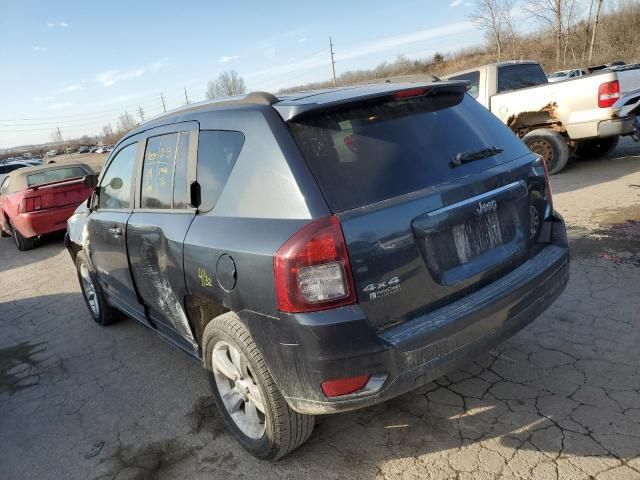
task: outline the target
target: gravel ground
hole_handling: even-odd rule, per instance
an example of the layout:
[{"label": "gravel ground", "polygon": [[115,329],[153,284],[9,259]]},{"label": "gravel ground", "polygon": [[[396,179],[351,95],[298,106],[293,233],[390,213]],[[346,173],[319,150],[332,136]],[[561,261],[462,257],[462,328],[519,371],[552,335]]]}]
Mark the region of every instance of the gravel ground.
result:
[{"label": "gravel ground", "polygon": [[10,239],[0,239],[0,479],[79,479],[322,478],[553,479],[640,479],[640,192],[640,148],[626,142],[608,159],[575,163],[553,179],[555,205],[567,221],[572,241],[571,282],[559,300],[531,325],[496,349],[426,387],[381,405],[351,413],[321,418],[310,441],[279,463],[260,462],[244,452],[225,429],[211,401],[203,370],[194,362],[133,321],[124,321],[105,329],[94,324],[85,310],[72,264],[58,235],[44,240],[38,249],[18,254]]}]

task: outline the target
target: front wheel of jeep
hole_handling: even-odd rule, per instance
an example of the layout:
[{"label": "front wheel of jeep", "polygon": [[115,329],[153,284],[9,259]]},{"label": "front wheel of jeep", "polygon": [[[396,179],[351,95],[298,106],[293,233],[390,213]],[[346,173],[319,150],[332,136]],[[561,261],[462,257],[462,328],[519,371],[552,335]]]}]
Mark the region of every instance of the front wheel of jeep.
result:
[{"label": "front wheel of jeep", "polygon": [[90,314],[94,321],[102,326],[106,326],[120,319],[123,315],[118,311],[109,305],[98,281],[96,274],[87,254],[81,250],[76,257],[76,264],[77,272],[82,294]]},{"label": "front wheel of jeep", "polygon": [[205,329],[202,343],[205,366],[208,372],[215,402],[227,426],[246,450],[261,459],[279,459],[303,444],[310,436],[314,427],[314,417],[297,413],[290,408],[275,384],[262,357],[249,331],[235,313],[228,312],[212,320]]}]

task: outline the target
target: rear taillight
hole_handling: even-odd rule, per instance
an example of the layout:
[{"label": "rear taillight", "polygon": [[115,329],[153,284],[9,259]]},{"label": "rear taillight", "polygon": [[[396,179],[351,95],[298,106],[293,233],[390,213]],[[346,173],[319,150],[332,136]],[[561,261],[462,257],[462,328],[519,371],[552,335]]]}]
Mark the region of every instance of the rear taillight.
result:
[{"label": "rear taillight", "polygon": [[352,304],[356,301],[352,275],[345,242],[340,224],[335,216],[320,218],[307,225],[294,234],[276,253],[274,259],[274,269],[277,304],[280,311],[291,313],[322,310]]},{"label": "rear taillight", "polygon": [[551,208],[553,208],[552,197],[552,189],[550,179],[550,177],[546,163],[542,158],[541,162],[543,166],[545,179],[545,183],[547,192],[547,199]]},{"label": "rear taillight", "polygon": [[35,196],[33,197],[26,197],[22,198],[19,204],[19,213],[26,213],[42,209],[41,196]]},{"label": "rear taillight", "polygon": [[598,90],[598,106],[601,108],[607,108],[612,106],[620,97],[620,88],[618,80],[602,83]]}]

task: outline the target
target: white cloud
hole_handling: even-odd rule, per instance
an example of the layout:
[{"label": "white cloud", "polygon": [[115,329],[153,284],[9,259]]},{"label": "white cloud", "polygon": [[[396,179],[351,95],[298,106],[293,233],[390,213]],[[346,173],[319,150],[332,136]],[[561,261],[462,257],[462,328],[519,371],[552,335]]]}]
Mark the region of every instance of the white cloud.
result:
[{"label": "white cloud", "polygon": [[125,71],[117,70],[111,70],[99,73],[95,75],[94,80],[104,86],[109,87],[120,81],[133,79],[141,76],[150,71],[155,71],[167,65],[169,60],[165,58],[156,62],[139,67],[135,67]]},{"label": "white cloud", "polygon": [[47,25],[48,28],[59,27],[63,28],[67,28],[69,25],[68,23],[64,22],[48,22]]},{"label": "white cloud", "polygon": [[308,39],[307,37],[303,37],[298,40],[299,43],[305,43],[309,40]]},{"label": "white cloud", "polygon": [[34,99],[34,101],[39,102],[44,101],[51,100],[55,97],[51,96],[35,96]]},{"label": "white cloud", "polygon": [[54,104],[48,107],[49,110],[57,110],[70,107],[73,106],[73,103],[66,102],[64,103],[60,103]]},{"label": "white cloud", "polygon": [[449,3],[449,7],[455,8],[456,7],[460,6],[463,2],[463,0],[454,0]]},{"label": "white cloud", "polygon": [[82,85],[82,83],[79,83],[75,84],[71,84],[58,90],[58,93],[67,93],[80,89]]},{"label": "white cloud", "polygon": [[45,51],[46,49],[45,47],[37,46],[38,45],[34,46],[33,45],[32,49],[37,52]]},{"label": "white cloud", "polygon": [[241,58],[237,55],[233,55],[229,56],[224,55],[226,56],[221,56],[219,61],[221,62],[219,63],[227,63],[236,59]]}]

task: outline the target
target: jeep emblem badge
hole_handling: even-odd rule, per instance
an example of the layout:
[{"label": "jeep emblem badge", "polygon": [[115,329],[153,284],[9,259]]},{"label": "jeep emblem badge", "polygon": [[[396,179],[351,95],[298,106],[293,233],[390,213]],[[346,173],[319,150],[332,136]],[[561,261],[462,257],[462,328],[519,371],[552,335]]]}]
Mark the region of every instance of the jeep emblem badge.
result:
[{"label": "jeep emblem badge", "polygon": [[487,202],[479,202],[476,211],[477,215],[482,215],[488,213],[497,211],[497,204],[496,200],[491,200]]}]

